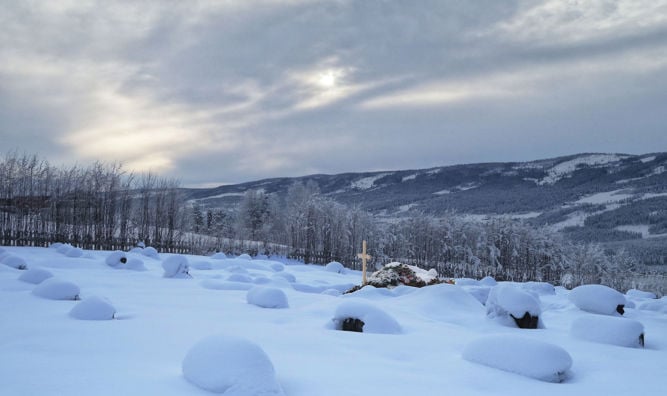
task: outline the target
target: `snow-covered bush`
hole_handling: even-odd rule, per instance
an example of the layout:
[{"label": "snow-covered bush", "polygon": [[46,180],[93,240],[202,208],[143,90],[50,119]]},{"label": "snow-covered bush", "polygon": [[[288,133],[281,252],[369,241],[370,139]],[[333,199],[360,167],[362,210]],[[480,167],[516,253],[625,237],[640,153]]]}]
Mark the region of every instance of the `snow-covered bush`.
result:
[{"label": "snow-covered bush", "polygon": [[565,380],[572,365],[572,359],[568,352],[558,346],[549,343],[521,337],[506,335],[495,335],[481,338],[473,341],[466,346],[462,355],[465,360],[506,371],[548,382],[561,382]]},{"label": "snow-covered bush", "polygon": [[623,309],[626,303],[625,296],[618,291],[603,285],[591,284],[576,287],[569,293],[569,299],[580,309],[588,312],[607,315],[621,315],[625,312]]},{"label": "snow-covered bush", "polygon": [[137,258],[130,258],[127,262],[122,268],[126,269],[127,270],[142,271],[146,271],[147,269],[144,264],[143,261]]},{"label": "snow-covered bush", "polygon": [[437,271],[434,269],[427,271],[418,267],[399,263],[393,262],[386,265],[380,270],[373,273],[367,279],[367,284],[377,287],[392,287],[400,285],[404,285],[416,287],[420,287],[440,283],[438,279]]},{"label": "snow-covered bush", "polygon": [[45,280],[35,287],[32,293],[37,296],[48,299],[57,300],[78,300],[80,291],[79,287],[75,284],[71,282],[60,280],[56,278],[50,278]]},{"label": "snow-covered bush", "polygon": [[479,284],[483,286],[487,286],[492,287],[497,285],[498,284],[496,280],[492,277],[490,276],[486,276],[479,281]]},{"label": "snow-covered bush", "polygon": [[252,257],[248,254],[242,254],[238,256],[237,259],[248,260],[252,260]]},{"label": "snow-covered bush", "polygon": [[334,261],[329,263],[325,266],[325,270],[329,272],[339,273],[343,273],[345,269],[345,267],[339,262]]},{"label": "snow-covered bush", "polygon": [[288,282],[292,283],[296,282],[296,278],[293,274],[286,272],[280,272],[272,276],[272,279],[279,280],[285,280]]},{"label": "snow-covered bush", "polygon": [[84,253],[83,249],[76,247],[72,247],[66,251],[65,255],[68,257],[75,258],[79,258],[83,256],[85,254]]},{"label": "snow-covered bush", "polygon": [[657,298],[656,294],[652,293],[653,292],[648,292],[635,289],[631,289],[626,292],[626,296],[631,298],[640,299],[655,299]]},{"label": "snow-covered bush", "polygon": [[55,249],[61,254],[66,255],[69,250],[73,248],[71,244],[67,244],[66,242],[66,244],[62,244]]},{"label": "snow-covered bush", "polygon": [[259,307],[268,308],[288,308],[288,300],[286,294],[281,289],[268,287],[257,286],[249,290],[246,296],[248,303]]},{"label": "snow-covered bush", "polygon": [[2,263],[10,267],[21,270],[26,270],[28,267],[26,261],[22,258],[18,256],[11,255],[7,255],[2,259]]},{"label": "snow-covered bush", "polygon": [[169,257],[162,262],[162,266],[164,270],[164,278],[190,278],[188,261],[186,257],[181,255],[174,255]]},{"label": "snow-covered bush", "polygon": [[511,285],[499,285],[491,289],[485,305],[487,312],[487,317],[495,320],[507,326],[532,329],[545,327],[541,321],[541,309],[539,300],[529,293]]},{"label": "snow-covered bush", "polygon": [[113,251],[106,257],[105,262],[109,267],[117,268],[121,267],[127,264],[128,259],[126,253],[122,251]]},{"label": "snow-covered bush", "polygon": [[195,344],[188,352],[182,363],[182,371],[185,378],[194,385],[205,390],[230,396],[283,396],[284,392],[275,377],[275,370],[268,356],[257,344],[242,338],[220,335],[216,335],[204,339]]},{"label": "snow-covered bush", "polygon": [[142,249],[141,253],[145,256],[157,259],[160,259],[158,251],[153,247],[151,247],[150,246]]},{"label": "snow-covered bush", "polygon": [[635,320],[619,317],[596,315],[586,315],[575,320],[572,324],[570,334],[577,338],[589,341],[626,347],[644,347],[644,328],[642,324]]},{"label": "snow-covered bush", "polygon": [[211,257],[212,259],[221,260],[226,259],[227,257],[225,253],[221,252],[216,252],[218,253],[214,253]]},{"label": "snow-covered bush", "polygon": [[39,268],[33,268],[25,271],[19,276],[18,280],[28,283],[35,284],[40,284],[45,280],[53,277],[53,274],[49,271]]},{"label": "snow-covered bush", "polygon": [[332,320],[332,328],[336,330],[346,330],[370,333],[393,334],[397,334],[402,332],[401,326],[394,318],[381,309],[367,303],[358,301],[345,301],[337,307]]},{"label": "snow-covered bush", "polygon": [[235,273],[230,275],[227,279],[227,280],[231,282],[235,282],[252,283],[253,279],[250,276],[238,273]]},{"label": "snow-covered bush", "polygon": [[75,305],[70,311],[69,315],[75,319],[84,320],[110,320],[114,318],[116,311],[112,304],[107,299],[95,296],[90,296]]}]

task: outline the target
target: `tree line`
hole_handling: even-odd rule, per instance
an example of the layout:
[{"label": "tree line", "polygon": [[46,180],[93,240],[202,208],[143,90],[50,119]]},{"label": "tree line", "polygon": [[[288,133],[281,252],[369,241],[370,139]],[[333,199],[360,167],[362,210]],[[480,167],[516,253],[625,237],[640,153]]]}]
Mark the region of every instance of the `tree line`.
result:
[{"label": "tree line", "polygon": [[164,251],[172,251],[179,246],[192,253],[223,251],[227,253],[280,254],[298,258],[309,263],[324,263],[338,261],[351,268],[359,269],[358,253],[363,240],[368,240],[373,266],[399,261],[437,270],[444,277],[479,277],[490,275],[497,279],[523,281],[534,280],[574,286],[585,283],[603,283],[622,288],[641,287],[632,283],[632,272],[651,272],[638,263],[635,257],[620,249],[605,251],[600,245],[574,242],[548,230],[513,220],[500,218],[485,222],[472,221],[453,212],[438,218],[422,215],[402,219],[374,217],[357,206],[349,206],[336,202],[322,194],[315,183],[293,184],[284,196],[253,190],[246,192],[238,206],[230,210],[208,207],[201,201],[186,201],[176,180],[157,177],[151,174],[136,175],[123,170],[121,165],[97,163],[87,166],[55,167],[33,155],[9,153],[0,163],[0,244],[44,244],[57,241],[68,242],[87,249],[126,249],[141,241]]}]

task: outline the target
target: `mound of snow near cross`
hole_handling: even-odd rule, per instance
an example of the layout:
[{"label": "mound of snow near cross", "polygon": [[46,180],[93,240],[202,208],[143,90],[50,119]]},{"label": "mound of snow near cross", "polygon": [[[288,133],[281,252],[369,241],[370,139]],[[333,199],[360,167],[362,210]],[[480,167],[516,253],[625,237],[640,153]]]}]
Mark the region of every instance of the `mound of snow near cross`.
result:
[{"label": "mound of snow near cross", "polygon": [[[347,269],[341,273],[327,270],[324,265],[305,265],[290,260],[261,257],[216,259],[188,254],[169,261],[174,274],[184,274],[185,264],[208,263],[212,266],[190,265],[186,280],[165,278],[162,263],[176,255],[159,252],[156,257],[143,255],[143,249],[124,255],[142,261],[146,271],[120,270],[106,264],[110,251],[86,251],[78,258],[58,252],[74,248],[65,244],[51,248],[3,247],[0,255],[20,257],[28,264],[28,271],[0,264],[0,395],[212,395],[202,384],[224,385],[228,396],[248,382],[234,369],[247,366],[257,392],[239,394],[283,394],[291,396],[388,395],[416,395],[437,396],[450,393],[475,396],[508,394],[529,396],[654,394],[665,386],[664,363],[667,359],[667,298],[649,299],[632,291],[628,297],[635,300],[636,308],[626,307],[624,316],[593,314],[579,309],[569,297],[572,291],[546,285],[497,282],[499,286],[510,286],[538,298],[545,329],[529,330],[508,327],[486,317],[486,308],[478,299],[480,290],[494,288],[494,280],[468,280],[456,285],[444,284],[419,288],[400,286],[390,289],[367,286],[352,294],[339,294],[360,283],[361,272]],[[285,309],[264,309],[248,303],[248,290],[258,286],[283,292],[289,303]],[[362,333],[335,330],[337,320],[355,316],[365,322]],[[202,341],[215,334],[224,334],[223,339],[206,344],[187,364],[185,358]],[[637,343],[640,328],[645,336],[645,348],[619,346],[622,340]],[[250,344],[261,350],[265,359],[250,360]],[[247,282],[229,280],[233,274],[242,274]],[[555,351],[565,351],[573,363],[568,370],[566,355]],[[50,290],[43,299],[37,290]]]}]

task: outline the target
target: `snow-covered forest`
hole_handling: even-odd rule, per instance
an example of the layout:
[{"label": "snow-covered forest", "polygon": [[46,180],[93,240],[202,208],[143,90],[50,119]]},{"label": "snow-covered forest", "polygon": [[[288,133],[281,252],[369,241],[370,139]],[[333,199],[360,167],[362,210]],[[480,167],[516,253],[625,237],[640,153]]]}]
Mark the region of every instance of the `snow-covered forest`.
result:
[{"label": "snow-covered forest", "polygon": [[488,222],[475,222],[452,213],[439,219],[424,215],[392,221],[375,218],[358,207],[344,205],[322,195],[315,184],[294,184],[284,198],[255,189],[247,192],[236,210],[225,211],[184,200],[177,180],[161,178],[151,174],[137,175],[125,172],[121,165],[97,163],[87,166],[57,167],[33,155],[9,153],[0,162],[0,245],[45,246],[54,241],[66,242],[88,249],[125,249],[142,242],[165,252],[205,253],[217,251],[290,256],[314,263],[341,262],[351,268],[359,268],[357,257],[362,240],[367,240],[374,265],[397,261],[438,269],[439,275],[453,277],[479,277],[490,275],[502,280],[538,280],[571,287],[586,283],[603,283],[622,290],[638,287],[665,294],[665,277],[651,275],[650,267],[644,267],[623,250],[605,251],[600,245],[570,242],[560,234],[512,220],[499,218]]}]

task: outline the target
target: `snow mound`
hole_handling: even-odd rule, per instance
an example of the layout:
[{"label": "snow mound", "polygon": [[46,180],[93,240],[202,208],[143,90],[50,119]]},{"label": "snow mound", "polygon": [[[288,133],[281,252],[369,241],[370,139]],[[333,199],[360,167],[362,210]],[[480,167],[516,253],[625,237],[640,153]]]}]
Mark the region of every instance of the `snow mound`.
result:
[{"label": "snow mound", "polygon": [[275,262],[274,262],[269,265],[269,268],[275,272],[279,272],[284,271],[285,267],[283,264]]},{"label": "snow mound", "polygon": [[248,254],[242,254],[238,256],[237,259],[246,260],[252,260],[252,257]]},{"label": "snow mound", "polygon": [[473,279],[469,278],[458,278],[454,280],[456,285],[463,286],[478,286],[480,285],[478,280]]},{"label": "snow mound", "polygon": [[251,283],[254,281],[253,280],[250,276],[238,273],[234,273],[227,278],[228,281],[235,282]]},{"label": "snow mound", "polygon": [[331,288],[329,288],[321,292],[321,294],[326,295],[337,297],[342,295],[342,294],[339,290]]},{"label": "snow mound", "polygon": [[72,247],[66,251],[65,255],[68,257],[74,258],[78,258],[83,257],[84,253],[83,249],[76,247]]},{"label": "snow mound", "polygon": [[497,285],[498,284],[496,280],[492,277],[490,276],[486,276],[479,281],[479,284],[483,286],[490,286],[492,287]]},{"label": "snow mound", "polygon": [[568,372],[572,365],[572,359],[568,352],[558,346],[549,343],[521,337],[506,335],[493,335],[478,339],[468,344],[463,351],[462,357],[466,360],[501,370],[548,382],[561,382],[565,380]]},{"label": "snow mound", "polygon": [[227,257],[225,253],[221,252],[216,252],[218,253],[214,253],[211,257],[212,259],[221,260],[226,259]]},{"label": "snow mound", "polygon": [[329,272],[338,273],[343,273],[345,269],[345,267],[340,263],[335,261],[329,263],[325,266],[325,270]]},{"label": "snow mound", "polygon": [[273,279],[278,280],[285,280],[288,282],[292,283],[296,282],[296,278],[293,274],[285,272],[280,272],[272,276]]},{"label": "snow mound", "polygon": [[142,271],[146,271],[147,269],[144,264],[143,261],[137,258],[130,258],[123,268],[127,270]]},{"label": "snow mound", "polygon": [[575,320],[571,325],[570,333],[573,337],[588,341],[625,347],[634,347],[636,348],[644,346],[644,326],[639,322],[635,320],[619,317],[596,315],[586,315]]},{"label": "snow mound", "polygon": [[188,352],[182,363],[182,371],[185,378],[194,385],[205,390],[230,396],[283,396],[284,392],[275,377],[275,370],[270,360],[264,351],[257,345],[243,338],[220,335],[216,335],[204,339],[195,344]]},{"label": "snow mound", "polygon": [[480,302],[480,304],[485,305],[492,287],[484,286],[461,286],[463,290],[464,290]]},{"label": "snow mound", "polygon": [[391,334],[398,334],[402,332],[401,326],[394,318],[381,309],[367,303],[359,301],[345,301],[337,307],[332,320],[333,329],[338,330],[348,330],[345,328],[347,320],[354,319],[361,321],[362,332],[368,333]]},{"label": "snow mound", "polygon": [[604,285],[591,284],[576,287],[569,293],[569,299],[580,309],[588,312],[607,315],[616,315],[623,314],[623,308],[626,304],[626,300],[624,295],[617,291]]},{"label": "snow mound", "polygon": [[640,299],[655,299],[657,298],[656,294],[635,289],[631,289],[626,292],[626,296],[631,298]]},{"label": "snow mound", "polygon": [[105,264],[113,268],[119,268],[123,266],[127,263],[128,259],[126,253],[122,251],[117,250],[109,254],[105,260]]},{"label": "snow mound", "polygon": [[38,268],[32,268],[34,269],[29,269],[21,274],[18,279],[19,280],[28,283],[35,284],[39,284],[54,276],[51,272],[44,269]]},{"label": "snow mound", "polygon": [[663,297],[658,300],[651,300],[640,303],[637,307],[637,309],[647,311],[651,311],[665,313],[667,314],[667,297]]},{"label": "snow mound", "polygon": [[91,296],[74,305],[69,314],[73,318],[81,320],[110,320],[114,318],[116,311],[112,304],[107,299],[95,296]]},{"label": "snow mound", "polygon": [[28,268],[26,261],[22,258],[17,256],[11,255],[7,255],[2,259],[2,263],[10,267],[21,270],[24,270]]},{"label": "snow mound", "polygon": [[39,285],[34,288],[32,293],[37,296],[48,299],[57,300],[78,300],[80,291],[79,287],[74,283],[53,278],[49,278],[40,283]]},{"label": "snow mound", "polygon": [[281,289],[268,287],[262,287],[258,286],[249,290],[246,297],[248,303],[259,307],[268,308],[288,308],[288,300],[286,294]]},{"label": "snow mound", "polygon": [[495,320],[504,325],[512,327],[531,328],[544,328],[541,318],[541,309],[539,300],[529,293],[525,291],[510,285],[500,285],[491,289],[486,304],[487,317]]},{"label": "snow mound", "polygon": [[538,295],[556,295],[555,287],[551,284],[546,282],[536,282],[532,281],[530,282],[521,283],[521,287],[526,291],[534,293]]},{"label": "snow mound", "polygon": [[157,259],[159,259],[159,254],[157,250],[153,247],[149,247],[151,246],[147,247],[146,247],[141,250],[141,253],[145,256]]},{"label": "snow mound", "polygon": [[142,254],[143,254],[143,248],[139,247],[135,247],[131,249],[130,248],[129,253]]},{"label": "snow mound", "polygon": [[162,266],[164,270],[164,278],[190,278],[188,261],[186,257],[181,255],[174,255],[169,257],[162,262]]},{"label": "snow mound", "polygon": [[204,261],[198,261],[191,264],[191,268],[198,270],[212,270],[212,264],[208,262]]},{"label": "snow mound", "polygon": [[56,249],[56,250],[63,246],[63,243],[59,242],[53,242],[55,243],[51,243],[48,247],[51,249]]},{"label": "snow mound", "polygon": [[60,244],[56,249],[58,252],[64,255],[66,255],[68,251],[72,249],[73,247],[69,244]]}]

